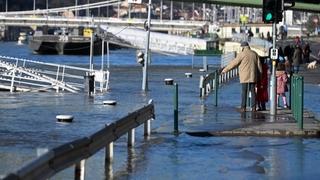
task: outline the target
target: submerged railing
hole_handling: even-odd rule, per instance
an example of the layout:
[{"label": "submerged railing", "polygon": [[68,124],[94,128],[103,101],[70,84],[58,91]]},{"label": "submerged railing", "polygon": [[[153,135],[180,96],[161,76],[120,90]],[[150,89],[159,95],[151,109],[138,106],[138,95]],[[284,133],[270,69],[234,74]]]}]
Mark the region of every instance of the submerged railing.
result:
[{"label": "submerged railing", "polygon": [[85,163],[87,159],[105,147],[105,166],[108,167],[113,160],[113,142],[118,139],[124,134],[128,133],[128,146],[134,146],[134,137],[135,128],[144,123],[144,136],[150,136],[151,132],[150,124],[151,124],[150,120],[155,118],[154,107],[152,100],[148,105],[136,111],[131,113],[117,121],[108,125],[104,128],[93,134],[88,137],[84,137],[68,143],[64,144],[49,151],[17,171],[6,176],[4,180],[20,179],[27,180],[42,180],[50,178],[59,172],[75,164],[75,179],[79,179],[83,180],[85,177]]},{"label": "submerged railing", "polygon": [[95,77],[94,80],[99,86],[100,91],[107,90],[109,85],[109,71],[95,70],[91,71],[90,69],[86,68],[72,66],[41,62],[32,60],[13,57],[5,56],[0,56],[0,84],[1,88],[5,88],[11,91],[45,91],[51,89],[53,89],[58,92],[61,91],[78,92],[84,90],[85,86],[84,81],[84,76],[89,73],[94,74]]},{"label": "submerged railing", "polygon": [[291,108],[293,115],[296,120],[298,124],[298,126],[302,131],[303,127],[303,116],[304,98],[304,80],[303,76],[302,76],[294,74],[293,75],[291,78],[291,90],[290,88],[291,94],[290,100],[291,104]]}]

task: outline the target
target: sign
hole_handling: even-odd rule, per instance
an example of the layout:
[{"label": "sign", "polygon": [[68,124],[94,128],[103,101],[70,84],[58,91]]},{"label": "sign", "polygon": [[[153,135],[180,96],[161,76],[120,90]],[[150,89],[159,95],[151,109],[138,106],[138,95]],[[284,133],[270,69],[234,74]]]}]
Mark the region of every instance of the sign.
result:
[{"label": "sign", "polygon": [[142,2],[142,0],[128,0],[128,3],[141,4]]},{"label": "sign", "polygon": [[274,48],[272,48],[270,53],[270,57],[273,61],[274,60],[278,59],[278,49]]}]

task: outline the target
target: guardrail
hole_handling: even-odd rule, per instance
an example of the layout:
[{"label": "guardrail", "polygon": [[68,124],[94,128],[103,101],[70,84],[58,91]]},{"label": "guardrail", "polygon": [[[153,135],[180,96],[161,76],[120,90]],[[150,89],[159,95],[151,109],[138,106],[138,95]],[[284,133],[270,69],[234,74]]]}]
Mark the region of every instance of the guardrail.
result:
[{"label": "guardrail", "polygon": [[135,128],[144,123],[144,135],[149,137],[151,133],[150,124],[151,124],[150,120],[155,118],[154,107],[152,100],[148,105],[134,112],[133,112],[117,121],[108,125],[104,128],[93,134],[88,137],[84,137],[68,143],[64,144],[49,151],[38,158],[20,169],[14,173],[9,174],[3,179],[6,180],[18,179],[29,180],[41,180],[47,179],[53,176],[57,173],[75,164],[75,179],[84,179],[85,169],[85,160],[100,150],[104,148],[106,149],[105,158],[105,165],[109,165],[113,159],[113,142],[126,133],[128,133],[128,146],[134,146],[134,132]]},{"label": "guardrail", "polygon": [[299,75],[293,74],[293,75],[291,78],[291,90],[290,88],[291,94],[290,100],[291,104],[291,108],[293,115],[296,120],[298,124],[298,126],[302,131],[303,127],[303,116],[304,98],[304,79],[303,77]]}]

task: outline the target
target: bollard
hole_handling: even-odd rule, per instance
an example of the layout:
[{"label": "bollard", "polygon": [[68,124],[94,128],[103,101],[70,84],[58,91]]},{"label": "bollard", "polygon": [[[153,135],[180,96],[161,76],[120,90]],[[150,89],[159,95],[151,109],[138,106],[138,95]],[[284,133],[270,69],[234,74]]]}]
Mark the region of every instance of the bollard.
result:
[{"label": "bollard", "polygon": [[178,129],[178,85],[176,82],[174,85],[175,89],[174,87],[174,133],[178,133],[179,132]]},{"label": "bollard", "polygon": [[95,76],[93,74],[87,73],[86,74],[84,77],[85,81],[85,92],[86,92],[90,95],[92,95],[94,93],[95,85],[94,86],[95,82],[94,78]]}]

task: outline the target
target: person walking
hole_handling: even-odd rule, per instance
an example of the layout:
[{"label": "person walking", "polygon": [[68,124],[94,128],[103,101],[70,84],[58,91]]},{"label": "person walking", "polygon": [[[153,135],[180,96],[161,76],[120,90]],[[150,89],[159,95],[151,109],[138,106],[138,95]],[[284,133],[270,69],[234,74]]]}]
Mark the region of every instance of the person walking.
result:
[{"label": "person walking", "polygon": [[293,63],[292,62],[293,68],[293,73],[298,73],[299,71],[300,65],[302,62],[302,48],[301,50],[300,45],[296,44],[293,55],[292,59]]},{"label": "person walking", "polygon": [[240,82],[242,86],[241,103],[241,107],[240,111],[243,112],[247,111],[246,110],[246,103],[249,90],[251,93],[251,109],[252,111],[256,111],[256,97],[255,99],[256,94],[255,89],[258,78],[262,72],[262,67],[259,58],[258,54],[250,49],[249,43],[245,41],[241,43],[242,50],[237,56],[234,60],[233,60],[224,68],[223,69],[221,73],[223,74],[236,67],[239,67],[239,76]]},{"label": "person walking", "polygon": [[[288,77],[286,72],[285,71],[285,65],[283,63],[279,63],[277,69],[276,73],[277,83],[277,102],[279,102],[280,95],[282,97],[283,103],[283,107],[286,108],[288,107],[287,104],[286,94],[284,93],[288,92],[287,81],[288,81]],[[279,107],[279,104],[278,105]]]},{"label": "person walking", "polygon": [[313,51],[311,51],[309,43],[306,43],[303,48],[303,63],[309,63],[310,61],[310,53]]}]

